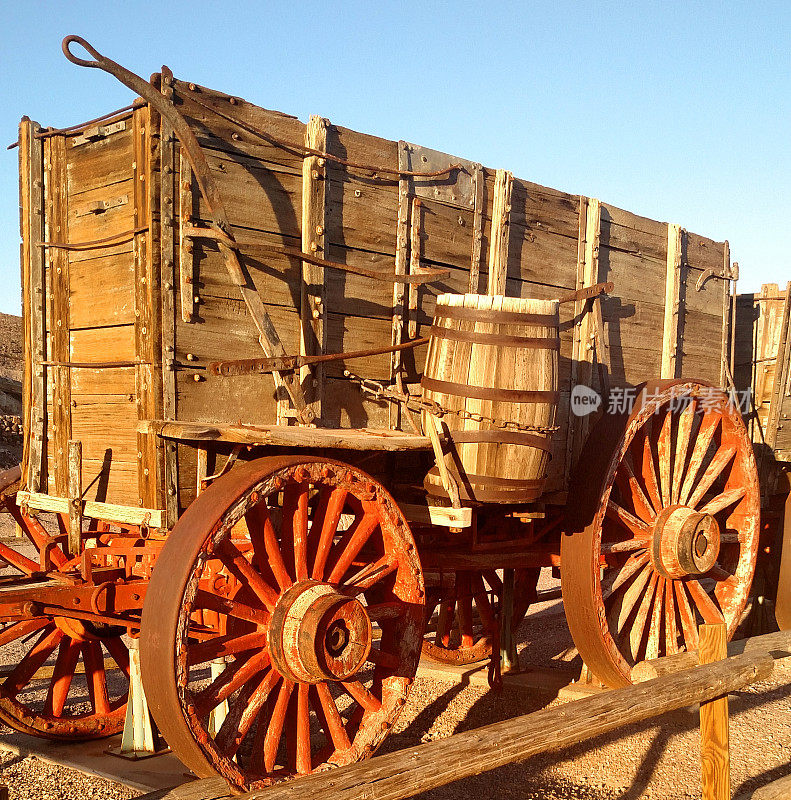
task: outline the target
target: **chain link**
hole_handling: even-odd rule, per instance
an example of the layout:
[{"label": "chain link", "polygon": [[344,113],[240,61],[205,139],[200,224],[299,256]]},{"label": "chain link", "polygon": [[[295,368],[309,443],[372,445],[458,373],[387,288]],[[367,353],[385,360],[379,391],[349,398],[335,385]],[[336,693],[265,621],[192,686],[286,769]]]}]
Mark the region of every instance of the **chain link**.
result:
[{"label": "chain link", "polygon": [[477,423],[486,423],[500,429],[548,435],[552,434],[559,430],[558,426],[537,425],[483,415],[477,412],[472,412],[465,409],[447,409],[434,400],[429,400],[416,395],[400,392],[394,388],[373,380],[364,378],[345,369],[344,375],[360,386],[361,391],[379,400],[403,404],[407,410],[418,413],[426,411],[439,418],[450,415]]}]

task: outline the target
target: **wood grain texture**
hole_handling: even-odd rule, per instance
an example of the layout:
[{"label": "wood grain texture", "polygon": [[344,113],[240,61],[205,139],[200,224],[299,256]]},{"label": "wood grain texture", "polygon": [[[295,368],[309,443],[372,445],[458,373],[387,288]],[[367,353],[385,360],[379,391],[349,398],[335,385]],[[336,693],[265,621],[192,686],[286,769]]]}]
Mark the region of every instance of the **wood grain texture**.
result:
[{"label": "wood grain texture", "polygon": [[679,225],[669,223],[667,230],[667,255],[665,291],[661,378],[673,378],[679,376],[679,329],[681,322],[680,306],[681,300],[682,240],[682,230]]},{"label": "wood grain texture", "polygon": [[[730,782],[729,736],[728,723],[728,702],[727,695],[705,701],[700,704],[701,755],[702,767],[702,800],[731,800]],[[701,625],[699,629],[699,657],[701,665],[710,664],[727,658],[727,626],[723,623]]]},{"label": "wood grain texture", "polygon": [[767,677],[774,667],[771,655],[743,655],[639,685],[611,691],[494,724],[327,772],[306,776],[297,781],[279,784],[245,795],[246,800],[303,800],[331,796],[337,800],[397,800],[545,752],[558,750],[623,727],[688,705],[707,701]]},{"label": "wood grain texture", "polygon": [[508,271],[511,203],[513,184],[513,174],[505,170],[497,170],[494,187],[492,217],[492,227],[489,246],[488,275],[487,292],[490,296],[505,295],[506,279]]}]

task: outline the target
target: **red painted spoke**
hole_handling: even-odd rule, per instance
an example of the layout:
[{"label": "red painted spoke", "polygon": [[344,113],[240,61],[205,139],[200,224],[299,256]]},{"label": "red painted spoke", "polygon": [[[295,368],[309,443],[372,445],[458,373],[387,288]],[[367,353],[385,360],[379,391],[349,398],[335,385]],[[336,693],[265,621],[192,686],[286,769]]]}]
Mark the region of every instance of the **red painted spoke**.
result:
[{"label": "red painted spoke", "polygon": [[744,497],[747,492],[747,487],[739,487],[734,489],[726,491],[714,498],[704,505],[700,510],[701,513],[713,515],[736,503]]},{"label": "red painted spoke", "polygon": [[291,482],[286,484],[283,490],[283,497],[281,510],[280,541],[281,552],[289,575],[294,577],[294,554],[294,520],[301,491],[301,484]]},{"label": "red painted spoke", "polygon": [[243,583],[247,584],[250,588],[259,598],[270,612],[273,610],[279,595],[261,576],[253,567],[235,545],[226,539],[218,549],[221,560],[235,576]]},{"label": "red painted spoke", "polygon": [[628,589],[624,592],[618,612],[618,617],[616,626],[616,630],[620,633],[623,629],[628,618],[641,596],[653,572],[649,564],[644,566]]},{"label": "red painted spoke", "polygon": [[312,771],[311,756],[309,705],[309,684],[299,684],[297,698],[296,743],[296,769],[299,774],[308,774]]},{"label": "red painted spoke", "polygon": [[641,466],[642,477],[647,490],[648,496],[653,506],[655,512],[659,512],[663,506],[656,473],[652,448],[651,443],[651,432],[653,423],[650,420],[646,427],[646,431],[643,435],[643,440]]},{"label": "red painted spoke", "polygon": [[489,584],[493,591],[498,597],[502,596],[502,583],[497,574],[494,570],[484,570],[482,574]]},{"label": "red painted spoke", "polygon": [[272,715],[267,728],[263,749],[265,770],[268,774],[274,769],[279,745],[281,740],[290,698],[294,687],[294,683],[284,679],[281,685]]},{"label": "red painted spoke", "polygon": [[609,499],[607,506],[606,513],[609,518],[617,522],[623,527],[627,529],[634,537],[645,540],[649,538],[651,534],[651,528],[647,523],[639,519],[625,509],[613,500]]},{"label": "red painted spoke", "polygon": [[606,599],[615,592],[646,565],[649,559],[649,555],[646,551],[641,553],[630,556],[623,566],[613,572],[612,576],[602,583],[602,589],[603,599]]},{"label": "red painted spoke", "polygon": [[248,523],[254,548],[258,551],[262,546],[264,552],[260,554],[271,569],[281,591],[287,590],[293,583],[287,571],[268,509],[262,502],[247,511]]},{"label": "red painted spoke", "polygon": [[623,471],[619,470],[615,476],[624,499],[631,498],[635,512],[644,522],[649,523],[655,519],[656,512],[640,484],[634,469],[631,453],[627,450],[623,463]]},{"label": "red painted spoke", "polygon": [[367,606],[366,611],[372,623],[374,622],[379,623],[385,621],[399,619],[405,614],[405,606],[399,602],[384,602]]},{"label": "red painted spoke", "polygon": [[637,550],[644,549],[648,546],[648,541],[645,537],[638,539],[631,539],[618,542],[606,543],[602,543],[601,548],[601,553],[607,555],[617,553],[631,552]]},{"label": "red painted spoke", "polygon": [[458,588],[458,598],[457,609],[461,642],[461,647],[472,647],[474,642],[473,633],[472,608],[472,600],[469,576],[468,572],[460,572],[457,579],[460,584]]},{"label": "red painted spoke", "polygon": [[398,564],[395,560],[393,554],[387,554],[375,562],[366,566],[344,584],[344,593],[356,595],[368,590],[377,583],[398,569]]},{"label": "red painted spoke", "polygon": [[[9,504],[7,508],[22,530],[41,553],[46,546],[50,546],[55,542],[38,520],[34,518],[22,515],[14,504]],[[49,554],[51,560],[54,565],[59,568],[68,562],[68,558],[58,544],[53,547],[50,547]]]},{"label": "red painted spoke", "polygon": [[672,474],[671,470],[672,462],[672,448],[671,437],[672,415],[669,409],[665,415],[659,435],[657,445],[657,451],[659,467],[660,485],[661,496],[665,507],[671,504],[672,488]]},{"label": "red painted spoke", "polygon": [[112,637],[108,637],[103,643],[116,663],[124,674],[129,677],[130,673],[129,654],[128,648],[120,638]]},{"label": "red painted spoke", "polygon": [[367,660],[380,667],[392,672],[398,668],[401,663],[398,657],[390,653],[372,647],[369,653]]},{"label": "red painted spoke", "polygon": [[308,525],[308,496],[309,484],[306,482],[299,485],[300,489],[295,507],[293,518],[293,529],[295,570],[296,580],[306,580],[308,576],[307,553]]},{"label": "red painted spoke", "polygon": [[373,504],[363,503],[364,516],[358,520],[356,525],[351,529],[344,536],[339,545],[340,554],[328,578],[328,583],[339,583],[343,578],[357,555],[379,525],[379,518]]},{"label": "red painted spoke", "polygon": [[0,558],[26,575],[31,575],[40,571],[40,565],[34,561],[24,556],[1,542],[0,543]]},{"label": "red painted spoke", "polygon": [[243,635],[231,634],[211,639],[200,643],[190,645],[187,653],[189,666],[200,664],[223,656],[230,655],[248,650],[254,650],[266,647],[267,639],[266,631],[257,631]]},{"label": "red painted spoke", "polygon": [[687,505],[695,508],[709,490],[714,483],[730,463],[736,454],[737,450],[736,446],[720,448],[705,471],[694,491],[687,501]]},{"label": "red painted spoke", "polygon": [[645,591],[643,595],[632,625],[629,635],[630,648],[633,658],[637,660],[641,644],[644,637],[652,601],[655,593],[658,578],[657,573],[652,572],[647,590]]},{"label": "red painted spoke", "polygon": [[695,400],[691,399],[678,418],[678,426],[673,473],[673,481],[671,501],[674,505],[679,502],[681,487],[685,471],[690,439],[696,408]]},{"label": "red painted spoke", "polygon": [[690,651],[698,648],[698,636],[695,616],[691,608],[684,585],[683,581],[673,581],[678,606],[679,614],[681,619],[686,649]]},{"label": "red painted spoke", "polygon": [[7,697],[15,697],[30,681],[38,670],[54,651],[63,635],[59,629],[53,627],[48,633],[46,628],[33,646],[22,658],[0,686],[3,695]]},{"label": "red painted spoke", "polygon": [[665,592],[665,655],[673,655],[679,651],[678,644],[678,632],[676,624],[676,616],[673,583],[674,581],[667,579],[664,586]]},{"label": "red painted spoke", "polygon": [[59,643],[58,652],[51,681],[45,702],[44,715],[60,717],[63,711],[79,659],[81,646],[68,637],[64,636]]},{"label": "red painted spoke", "polygon": [[708,414],[704,418],[695,440],[695,442],[679,497],[679,503],[688,505],[688,499],[703,463],[714,436],[721,423],[721,416],[717,414]]},{"label": "red painted spoke", "polygon": [[344,689],[365,711],[376,712],[381,709],[381,702],[370,692],[366,689],[360,681],[344,681],[340,683]]},{"label": "red painted spoke", "polygon": [[651,660],[659,657],[659,649],[662,615],[666,581],[664,577],[660,577],[657,582],[656,590],[654,595],[653,608],[646,647],[646,659]]},{"label": "red painted spoke", "polygon": [[215,737],[215,743],[220,752],[230,759],[236,752],[252,726],[271,691],[280,679],[280,674],[271,668],[261,681],[248,684],[239,694],[230,707],[227,715]]},{"label": "red painted spoke", "polygon": [[0,647],[17,639],[35,632],[51,624],[50,620],[46,619],[33,619],[10,623],[0,631]]},{"label": "red painted spoke", "polygon": [[201,717],[206,716],[222,702],[251,680],[270,665],[270,658],[266,651],[254,652],[246,661],[241,662],[236,660],[228,664],[220,675],[208,686],[195,695],[194,700],[197,715]]},{"label": "red painted spoke", "polygon": [[435,635],[435,643],[439,646],[447,648],[450,642],[450,636],[455,614],[456,600],[456,588],[448,589],[448,594],[441,597],[438,618],[437,627]]},{"label": "red painted spoke", "polygon": [[106,676],[104,668],[104,661],[100,643],[96,641],[87,641],[82,645],[83,659],[90,700],[95,713],[100,715],[104,715],[110,712],[110,705],[107,691]]},{"label": "red painted spoke", "polygon": [[684,581],[684,582],[689,593],[698,610],[706,623],[715,624],[723,622],[724,620],[723,614],[698,581],[695,578]]},{"label": "red painted spoke", "polygon": [[252,622],[259,625],[263,625],[267,623],[270,617],[268,612],[260,608],[255,608],[235,600],[220,596],[204,590],[198,590],[194,603],[195,610],[206,609],[228,616]]},{"label": "red painted spoke", "polygon": [[314,687],[319,703],[317,714],[321,708],[322,726],[337,751],[343,752],[352,746],[334,700],[326,683],[317,683]]},{"label": "red painted spoke", "polygon": [[[333,541],[346,501],[348,493],[346,489],[336,487],[327,495],[327,489],[322,490],[322,494],[320,507],[321,515],[317,514],[317,518],[322,520],[320,534],[314,564],[311,573],[311,577],[316,580],[323,580],[326,563]],[[326,496],[326,510],[323,506]]]}]

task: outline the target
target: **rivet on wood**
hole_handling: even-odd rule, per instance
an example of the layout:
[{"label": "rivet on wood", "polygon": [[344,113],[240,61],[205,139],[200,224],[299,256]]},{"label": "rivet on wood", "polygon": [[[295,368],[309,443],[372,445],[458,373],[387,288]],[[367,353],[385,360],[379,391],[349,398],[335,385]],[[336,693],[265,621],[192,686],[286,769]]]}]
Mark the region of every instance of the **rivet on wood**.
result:
[{"label": "rivet on wood", "polygon": [[193,377],[193,381],[197,383],[198,382],[200,382],[204,380],[203,376],[198,374],[194,374]]},{"label": "rivet on wood", "polygon": [[311,173],[311,177],[315,180],[319,179],[320,175],[319,171],[317,170],[312,170]]},{"label": "rivet on wood", "polygon": [[361,192],[358,188],[354,193],[355,197],[359,198],[360,196],[361,198]]},{"label": "rivet on wood", "polygon": [[321,224],[316,227],[316,233],[318,236],[322,236],[324,232],[324,228]]},{"label": "rivet on wood", "polygon": [[241,139],[240,135],[237,133],[233,133],[232,135],[232,139],[235,141],[240,141]]}]

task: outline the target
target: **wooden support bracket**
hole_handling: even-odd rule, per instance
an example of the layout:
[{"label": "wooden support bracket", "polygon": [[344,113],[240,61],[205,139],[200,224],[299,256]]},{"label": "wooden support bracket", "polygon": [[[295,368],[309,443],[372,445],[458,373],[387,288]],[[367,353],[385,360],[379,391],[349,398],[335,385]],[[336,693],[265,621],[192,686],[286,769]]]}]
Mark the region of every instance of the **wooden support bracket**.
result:
[{"label": "wooden support bracket", "polygon": [[669,223],[667,227],[668,236],[666,282],[661,375],[662,379],[678,377],[680,373],[680,342],[679,331],[682,317],[681,310],[681,274],[683,263],[683,244],[682,237],[684,233],[679,225]]},{"label": "wooden support bracket", "polygon": [[179,229],[179,265],[181,309],[181,320],[186,323],[192,323],[196,321],[199,301],[195,271],[194,243],[191,237],[185,235],[185,227],[191,225],[194,212],[193,175],[189,162],[182,153],[180,157],[179,180],[179,211],[181,223]]},{"label": "wooden support bracket", "polygon": [[505,295],[508,261],[510,226],[511,199],[513,183],[513,174],[505,170],[497,170],[494,191],[492,217],[492,229],[490,237],[487,292],[490,296]]},{"label": "wooden support bracket", "polygon": [[479,291],[480,268],[483,233],[483,221],[485,201],[484,189],[485,183],[482,165],[475,163],[473,170],[474,200],[474,209],[471,254],[471,263],[468,292],[475,294]]}]

